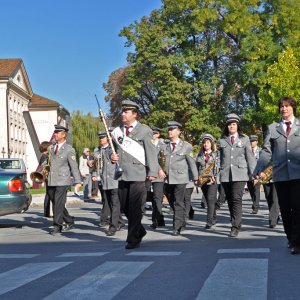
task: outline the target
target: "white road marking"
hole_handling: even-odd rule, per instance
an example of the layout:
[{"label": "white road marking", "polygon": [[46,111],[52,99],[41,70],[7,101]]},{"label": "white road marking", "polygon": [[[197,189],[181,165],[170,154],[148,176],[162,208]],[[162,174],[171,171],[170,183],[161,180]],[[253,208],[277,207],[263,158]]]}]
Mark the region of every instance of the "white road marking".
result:
[{"label": "white road marking", "polygon": [[196,299],[199,300],[212,300],[210,299],[219,300],[267,300],[268,263],[268,259],[247,259],[238,258],[234,259],[220,259],[212,272],[205,282]]},{"label": "white road marking", "polygon": [[46,297],[44,300],[70,299],[74,300],[78,299],[79,300],[108,300],[114,297],[132,281],[136,278],[154,262],[140,262],[118,261],[112,261],[110,262],[106,262],[84,275],[76,279],[70,283]]},{"label": "white road marking", "polygon": [[240,249],[219,249],[217,252],[217,253],[222,254],[239,253],[270,253],[270,249],[268,248],[242,248]]},{"label": "white road marking", "polygon": [[1,295],[15,289],[20,287],[30,282],[68,265],[72,262],[49,262],[47,263],[29,263],[22,266],[0,274],[0,295]]},{"label": "white road marking", "polygon": [[181,255],[182,252],[154,252],[148,251],[134,251],[127,254],[129,256],[174,256]]},{"label": "white road marking", "polygon": [[64,253],[60,255],[56,256],[59,257],[93,257],[102,256],[110,252],[92,252],[90,253]]},{"label": "white road marking", "polygon": [[0,254],[0,259],[4,259],[19,258],[21,259],[26,258],[24,259],[28,258],[31,258],[39,256],[41,254]]}]

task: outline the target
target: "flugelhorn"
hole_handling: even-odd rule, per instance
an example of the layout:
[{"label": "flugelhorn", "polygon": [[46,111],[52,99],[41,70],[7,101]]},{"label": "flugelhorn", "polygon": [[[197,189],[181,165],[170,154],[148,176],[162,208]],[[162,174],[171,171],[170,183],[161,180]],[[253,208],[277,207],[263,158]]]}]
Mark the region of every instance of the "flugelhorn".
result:
[{"label": "flugelhorn", "polygon": [[45,164],[42,164],[40,168],[40,171],[31,172],[30,177],[32,181],[33,182],[39,184],[43,184],[41,183],[45,182],[48,177],[48,175],[50,171],[50,151],[48,154],[48,158],[45,162]]},{"label": "flugelhorn", "polygon": [[[109,144],[111,148],[113,154],[116,154],[115,148],[112,140],[111,135],[109,131],[106,123],[105,116],[102,109],[101,110],[100,104],[96,95],[95,93],[95,96],[99,110],[99,115],[100,119],[104,125],[105,129],[108,139]],[[122,175],[123,171],[118,162],[116,163],[115,174],[114,179],[117,179]]]}]

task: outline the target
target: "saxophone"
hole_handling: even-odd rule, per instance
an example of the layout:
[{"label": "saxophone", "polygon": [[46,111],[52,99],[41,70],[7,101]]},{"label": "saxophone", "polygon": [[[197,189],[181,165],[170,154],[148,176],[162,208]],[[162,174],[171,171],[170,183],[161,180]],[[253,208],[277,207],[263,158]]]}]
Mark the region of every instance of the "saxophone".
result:
[{"label": "saxophone", "polygon": [[214,168],[215,168],[216,164],[216,159],[211,163],[210,163],[208,167],[204,169],[198,177],[198,186],[201,187],[205,184],[211,181],[212,176],[210,175]]},{"label": "saxophone", "polygon": [[261,184],[265,184],[269,182],[272,178],[273,169],[272,165],[269,165],[269,166],[265,168],[262,172],[265,173],[266,176],[263,178],[261,178],[257,181]]}]

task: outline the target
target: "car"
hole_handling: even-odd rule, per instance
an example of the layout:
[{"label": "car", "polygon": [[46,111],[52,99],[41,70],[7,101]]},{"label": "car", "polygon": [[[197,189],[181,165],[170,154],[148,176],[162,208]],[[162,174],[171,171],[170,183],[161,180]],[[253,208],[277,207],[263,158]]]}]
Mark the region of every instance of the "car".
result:
[{"label": "car", "polygon": [[9,170],[0,168],[0,216],[17,213],[22,213],[29,209],[32,199],[32,197],[29,190],[30,186],[25,177],[23,172],[18,169],[14,170],[13,169]]},{"label": "car", "polygon": [[20,171],[27,180],[27,175],[25,163],[24,163],[23,159],[17,158],[0,158],[0,168],[3,168],[1,169],[9,171],[13,170]]}]

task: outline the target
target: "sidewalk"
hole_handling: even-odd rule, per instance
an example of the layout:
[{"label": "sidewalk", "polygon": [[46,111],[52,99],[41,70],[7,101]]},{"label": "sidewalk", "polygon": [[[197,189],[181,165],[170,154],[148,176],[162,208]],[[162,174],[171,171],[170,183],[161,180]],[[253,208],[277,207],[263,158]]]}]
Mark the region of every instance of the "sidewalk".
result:
[{"label": "sidewalk", "polygon": [[[80,205],[84,203],[83,196],[79,196],[74,194],[74,192],[68,192],[67,195],[67,204],[70,205]],[[44,202],[45,194],[36,194],[32,195],[32,201],[30,207],[39,207],[44,205]],[[98,203],[101,202],[101,198],[99,197],[100,198],[88,200]]]}]

